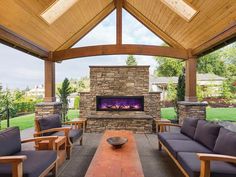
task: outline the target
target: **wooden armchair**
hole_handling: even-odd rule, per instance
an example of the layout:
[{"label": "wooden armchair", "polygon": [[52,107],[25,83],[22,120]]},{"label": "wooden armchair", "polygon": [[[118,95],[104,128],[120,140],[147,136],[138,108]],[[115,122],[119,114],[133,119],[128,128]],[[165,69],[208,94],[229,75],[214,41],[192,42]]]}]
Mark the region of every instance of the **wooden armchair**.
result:
[{"label": "wooden armchair", "polygon": [[35,130],[34,137],[45,136],[66,136],[67,138],[66,148],[67,154],[67,158],[70,159],[70,157],[72,146],[74,142],[79,140],[80,141],[80,145],[82,145],[83,137],[83,135],[82,124],[78,122],[66,122],[62,123],[60,119],[60,116],[56,114],[51,115],[47,116],[37,119],[35,119]]},{"label": "wooden armchair", "polygon": [[[56,136],[46,137],[39,137],[25,140],[21,141],[20,138],[20,132],[18,127],[13,127],[7,129],[0,132],[0,175],[1,177],[8,176],[16,177],[31,176],[38,176],[42,177],[46,176],[51,171],[54,177],[57,173],[57,155],[55,151],[53,151],[55,148],[55,141],[57,138]],[[35,145],[44,140],[49,140],[49,150],[41,151],[25,151],[21,150],[21,143],[35,142]]]}]

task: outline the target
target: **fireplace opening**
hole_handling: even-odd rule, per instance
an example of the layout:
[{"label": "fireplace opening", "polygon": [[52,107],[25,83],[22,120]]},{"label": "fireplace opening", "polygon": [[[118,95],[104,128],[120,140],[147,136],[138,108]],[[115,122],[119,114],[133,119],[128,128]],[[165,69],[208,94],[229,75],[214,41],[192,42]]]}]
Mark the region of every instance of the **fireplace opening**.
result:
[{"label": "fireplace opening", "polygon": [[144,111],[144,96],[97,96],[96,99],[96,103],[97,111]]}]

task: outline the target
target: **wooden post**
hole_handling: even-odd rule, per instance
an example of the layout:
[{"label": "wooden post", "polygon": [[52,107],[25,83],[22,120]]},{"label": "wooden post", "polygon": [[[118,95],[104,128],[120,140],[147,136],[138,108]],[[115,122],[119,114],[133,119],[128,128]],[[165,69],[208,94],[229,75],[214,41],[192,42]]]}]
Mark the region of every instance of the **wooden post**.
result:
[{"label": "wooden post", "polygon": [[116,12],[116,43],[117,45],[121,45],[122,43],[122,12],[123,0],[115,0]]},{"label": "wooden post", "polygon": [[197,78],[196,80],[197,63],[197,57],[193,56],[190,55],[189,59],[187,61],[186,59],[185,74],[185,101],[194,102],[198,101],[197,100],[196,91],[196,86]]},{"label": "wooden post", "polygon": [[45,96],[44,101],[47,102],[54,102],[56,101],[55,92],[55,63],[51,61],[45,61]]}]

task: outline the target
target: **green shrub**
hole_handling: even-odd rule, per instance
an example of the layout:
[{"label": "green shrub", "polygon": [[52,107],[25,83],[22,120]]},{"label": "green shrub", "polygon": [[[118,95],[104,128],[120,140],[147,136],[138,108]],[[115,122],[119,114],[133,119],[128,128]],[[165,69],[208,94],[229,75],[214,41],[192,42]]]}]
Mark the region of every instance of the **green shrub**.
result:
[{"label": "green shrub", "polygon": [[76,111],[79,107],[80,100],[80,96],[76,96],[74,102],[74,109],[76,109]]}]

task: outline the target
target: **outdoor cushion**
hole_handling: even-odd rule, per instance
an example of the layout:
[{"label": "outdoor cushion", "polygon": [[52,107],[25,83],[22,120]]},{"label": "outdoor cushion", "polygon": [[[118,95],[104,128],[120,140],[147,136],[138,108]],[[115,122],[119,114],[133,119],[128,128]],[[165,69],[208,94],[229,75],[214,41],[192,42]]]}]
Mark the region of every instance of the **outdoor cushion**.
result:
[{"label": "outdoor cushion", "polygon": [[[61,117],[57,114],[52,114],[54,115],[45,116],[47,117],[39,118],[38,120],[40,127],[41,130],[47,130],[53,128],[57,128],[62,126],[60,118]],[[44,133],[46,134],[43,134],[47,136],[53,134],[51,133]]]},{"label": "outdoor cushion", "polygon": [[12,128],[8,128],[2,131],[0,131],[0,156],[5,156],[14,154],[20,151],[21,151],[21,145],[20,132],[18,127],[10,127]]},{"label": "outdoor cushion", "polygon": [[201,143],[205,146],[212,150],[214,149],[215,143],[219,133],[221,126],[213,123],[208,122],[204,120],[199,120],[197,126],[194,137],[195,140]]},{"label": "outdoor cushion", "polygon": [[227,155],[234,156],[236,156],[236,132],[233,132],[222,127],[220,130],[218,138],[217,138],[215,146],[213,151],[216,153]]},{"label": "outdoor cushion", "polygon": [[[198,158],[196,153],[183,152],[179,152],[177,155],[177,160],[189,175],[191,177],[199,177],[200,173],[200,161]],[[236,166],[232,165],[232,164],[220,161],[211,161],[211,177],[235,177],[236,175]]]},{"label": "outdoor cushion", "polygon": [[191,140],[191,139],[183,134],[175,132],[160,132],[159,134],[158,132],[158,137],[161,142],[163,142],[167,140]]},{"label": "outdoor cushion", "polygon": [[184,119],[183,125],[181,127],[181,133],[182,133],[189,137],[193,139],[194,137],[195,132],[197,125],[197,123],[199,119],[193,118],[188,118]]},{"label": "outdoor cushion", "polygon": [[212,153],[211,151],[199,143],[195,141],[191,140],[185,141],[187,140],[167,140],[166,143],[166,145],[168,149],[174,157],[176,157],[178,152],[189,152],[206,153]]},{"label": "outdoor cushion", "polygon": [[[14,154],[15,155],[26,155],[27,157],[28,158],[24,161],[23,162],[23,176],[26,177],[37,177],[55,161],[57,157],[57,155],[56,151],[48,151],[44,150],[46,151],[22,151],[18,153]],[[11,165],[7,164],[1,164],[0,167],[0,176],[3,177],[12,177],[12,169]]]},{"label": "outdoor cushion", "polygon": [[[79,138],[83,135],[83,130],[81,129],[71,129],[69,132],[69,137],[71,142],[73,143]],[[60,132],[56,132],[51,135],[53,136],[65,136],[64,133],[64,131],[58,131]]]}]

